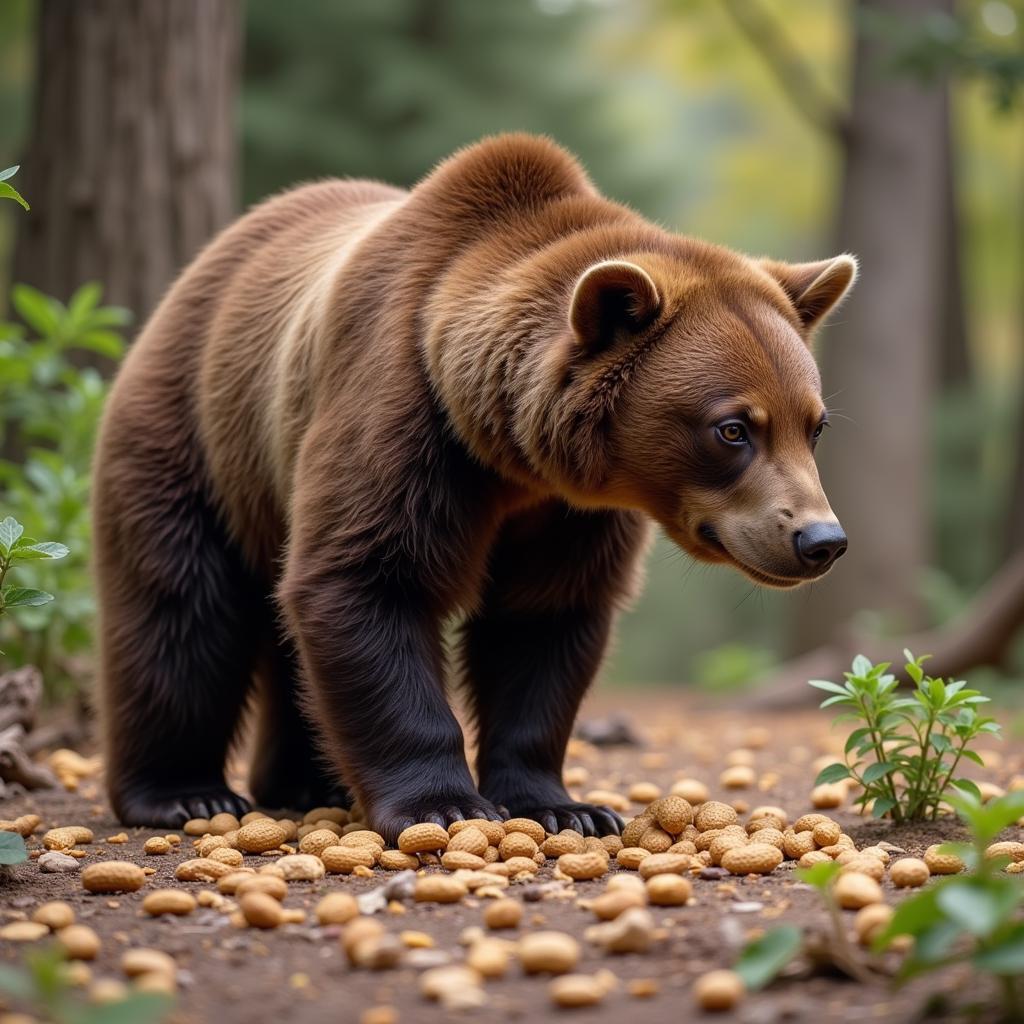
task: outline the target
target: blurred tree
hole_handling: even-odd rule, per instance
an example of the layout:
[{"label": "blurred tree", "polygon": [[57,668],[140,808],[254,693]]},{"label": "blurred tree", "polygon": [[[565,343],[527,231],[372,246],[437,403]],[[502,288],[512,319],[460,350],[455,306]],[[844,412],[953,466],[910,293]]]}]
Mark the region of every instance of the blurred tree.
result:
[{"label": "blurred tree", "polygon": [[948,294],[961,291],[953,199],[948,99],[945,81],[929,86],[894,71],[892,46],[882,19],[951,16],[954,0],[862,0],[852,9],[855,22],[852,83],[848,114],[835,108],[761,0],[726,0],[727,10],[774,70],[782,88],[813,125],[835,136],[843,151],[843,175],[837,233],[839,247],[856,253],[862,262],[861,282],[828,334],[821,357],[826,395],[854,420],[830,436],[821,474],[831,499],[849,533],[852,544],[839,572],[815,587],[815,598],[795,620],[795,643],[800,650],[815,646],[863,609],[886,609],[907,627],[919,619],[919,581],[930,556],[929,473],[931,441],[930,420],[939,363],[936,342],[952,314],[957,324],[946,333],[964,351],[961,302]]},{"label": "blurred tree", "polygon": [[20,223],[13,278],[63,299],[88,280],[102,280],[110,301],[131,308],[141,320],[150,311],[176,272],[234,212],[236,164],[235,105],[240,68],[241,13],[238,0],[42,0],[39,8],[34,113],[28,150],[21,162],[23,180],[31,185],[34,213]]}]

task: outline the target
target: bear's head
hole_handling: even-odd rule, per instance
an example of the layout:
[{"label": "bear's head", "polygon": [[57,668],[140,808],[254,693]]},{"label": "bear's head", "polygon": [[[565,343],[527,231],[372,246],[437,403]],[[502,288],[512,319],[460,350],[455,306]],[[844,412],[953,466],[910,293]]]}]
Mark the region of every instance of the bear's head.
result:
[{"label": "bear's head", "polygon": [[822,576],[846,549],[846,537],[822,489],[815,462],[815,447],[829,421],[810,344],[814,330],[845,295],[858,272],[855,260],[847,254],[816,263],[793,264],[751,259],[718,247],[689,242],[683,251],[646,251],[593,262],[575,277],[564,304],[567,326],[547,347],[531,386],[518,395],[516,419],[523,448],[533,464],[575,505],[641,509],[654,518],[677,544],[700,561],[730,564],[761,585],[787,588]]}]

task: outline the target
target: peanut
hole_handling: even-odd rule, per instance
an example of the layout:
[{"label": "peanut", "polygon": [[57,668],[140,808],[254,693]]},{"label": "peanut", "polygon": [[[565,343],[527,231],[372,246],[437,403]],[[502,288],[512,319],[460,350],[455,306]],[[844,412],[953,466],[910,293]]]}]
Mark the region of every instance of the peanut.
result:
[{"label": "peanut", "polygon": [[699,831],[703,832],[713,829],[720,829],[737,823],[738,815],[734,808],[727,804],[717,801],[705,801],[698,809],[694,818],[694,823]]},{"label": "peanut", "polygon": [[854,854],[842,864],[842,873],[856,872],[869,876],[879,883],[883,880],[885,872],[885,866],[878,858],[858,853]]},{"label": "peanut", "polygon": [[571,830],[564,830],[558,834],[548,837],[541,845],[540,850],[548,857],[557,858],[565,854],[578,854],[584,851],[584,843],[582,835]]},{"label": "peanut", "polygon": [[473,825],[458,832],[450,837],[447,846],[447,851],[464,852],[481,858],[489,845],[488,839],[482,831]]},{"label": "peanut", "polygon": [[146,840],[144,847],[144,853],[147,855],[163,855],[168,853],[172,847],[170,843],[164,836],[155,836]]},{"label": "peanut", "polygon": [[95,931],[90,927],[79,924],[74,924],[60,930],[56,934],[57,941],[63,948],[69,958],[75,960],[94,960],[99,953],[101,948],[101,940]]},{"label": "peanut", "polygon": [[502,978],[507,972],[510,956],[507,942],[495,939],[482,938],[478,940],[471,945],[466,957],[466,965],[477,972],[485,978]]},{"label": "peanut", "polygon": [[123,861],[110,861],[87,865],[81,873],[83,887],[89,892],[98,893],[130,892],[138,890],[144,885],[147,877],[142,868],[132,863]]},{"label": "peanut", "polygon": [[121,959],[121,968],[128,977],[139,977],[151,974],[163,975],[173,979],[177,973],[177,965],[173,958],[164,952],[155,949],[143,947],[126,950]]},{"label": "peanut", "polygon": [[956,874],[963,870],[965,866],[963,860],[955,854],[940,852],[942,844],[935,844],[927,849],[923,859],[932,875]]},{"label": "peanut", "polygon": [[835,822],[831,820],[826,820],[815,825],[811,832],[815,843],[819,848],[836,844],[841,833],[841,827]]},{"label": "peanut", "polygon": [[518,901],[508,898],[502,898],[495,901],[486,906],[483,912],[483,920],[487,927],[495,930],[515,928],[519,925],[523,915],[523,907]]},{"label": "peanut", "polygon": [[255,873],[252,868],[242,868],[231,872],[217,879],[217,888],[220,893],[225,893],[230,895],[234,894],[239,884],[247,878],[252,877]]},{"label": "peanut", "polygon": [[727,850],[723,855],[721,863],[731,874],[741,875],[750,874],[769,874],[783,861],[782,852],[774,845],[759,843],[751,843],[748,845]]},{"label": "peanut", "polygon": [[431,823],[420,823],[408,827],[399,835],[398,844],[400,851],[406,853],[415,853],[439,851],[446,851],[450,838],[448,832],[439,825]]},{"label": "peanut", "polygon": [[554,1004],[564,1008],[572,1008],[594,1006],[601,1002],[607,993],[607,987],[595,976],[580,974],[566,974],[552,980],[549,987],[549,993]]},{"label": "peanut", "polygon": [[573,970],[580,959],[580,948],[578,942],[568,934],[554,931],[537,931],[523,936],[518,945],[518,955],[524,971],[528,974],[546,973],[555,974],[565,974]]},{"label": "peanut", "polygon": [[531,836],[522,832],[511,832],[504,837],[498,847],[501,859],[507,861],[515,857],[527,857],[531,858],[537,853],[538,844]]},{"label": "peanut", "polygon": [[152,916],[160,916],[166,914],[176,915],[180,916],[190,914],[196,907],[196,900],[189,892],[179,889],[159,889],[148,893],[142,903],[143,911]]},{"label": "peanut", "polygon": [[585,880],[596,879],[606,874],[609,868],[608,856],[592,851],[583,853],[562,855],[557,862],[558,868],[566,875],[575,880]]},{"label": "peanut", "polygon": [[287,885],[282,878],[267,874],[254,874],[242,878],[235,887],[234,894],[238,899],[250,893],[260,893],[268,896],[280,902],[286,898],[288,891]]},{"label": "peanut", "polygon": [[696,981],[693,991],[695,1000],[701,1009],[712,1012],[720,1012],[732,1009],[743,999],[746,990],[743,981],[735,972],[728,970],[716,970],[703,975]]},{"label": "peanut", "polygon": [[222,863],[234,868],[242,866],[243,862],[243,856],[240,850],[225,847],[213,850],[209,855],[209,859]]},{"label": "peanut", "polygon": [[360,827],[342,833],[339,845],[348,846],[373,846],[383,849],[386,845],[382,836],[374,831]]},{"label": "peanut", "polygon": [[66,826],[58,828],[51,829],[44,834],[42,838],[43,845],[49,850],[65,851],[71,849],[80,844],[88,844],[93,842],[94,836],[91,830],[83,826]]},{"label": "peanut", "polygon": [[900,888],[911,887],[918,887],[926,883],[930,876],[930,871],[925,861],[916,858],[908,857],[895,861],[890,868],[890,878],[894,885]]},{"label": "peanut", "polygon": [[646,884],[648,900],[654,906],[684,906],[692,894],[692,886],[690,880],[677,874],[659,874],[649,877]]},{"label": "peanut", "polygon": [[175,870],[175,877],[180,881],[214,881],[236,870],[232,866],[206,858],[195,858],[179,863]]},{"label": "peanut", "polygon": [[210,832],[210,820],[198,818],[188,820],[185,824],[182,829],[186,835],[197,836],[201,836]]},{"label": "peanut", "polygon": [[[369,846],[348,846],[332,845],[320,850],[319,855],[325,869],[330,873],[351,874],[357,866],[372,868],[375,862],[374,848]],[[336,843],[337,837],[333,837]]]},{"label": "peanut", "polygon": [[462,899],[468,893],[468,887],[461,881],[451,876],[432,874],[421,877],[417,879],[414,891],[414,899],[418,902],[453,903]]},{"label": "peanut", "polygon": [[19,920],[8,923],[0,928],[0,940],[15,942],[34,942],[48,935],[50,931],[46,924],[40,922]]},{"label": "peanut", "polygon": [[666,852],[672,846],[674,841],[673,836],[657,826],[650,826],[644,832],[640,838],[638,845],[654,854]]},{"label": "peanut", "polygon": [[547,833],[539,823],[531,819],[523,818],[513,818],[504,822],[503,826],[506,836],[518,833],[527,835],[538,846],[545,841]]},{"label": "peanut", "polygon": [[602,789],[595,789],[588,792],[585,796],[585,800],[589,803],[607,807],[619,813],[627,813],[630,808],[630,802],[626,797],[614,791]]},{"label": "peanut", "polygon": [[670,789],[671,794],[681,796],[692,805],[699,805],[705,803],[709,798],[709,792],[707,786],[698,780],[690,778],[684,778],[675,782]]},{"label": "peanut", "polygon": [[592,901],[590,908],[597,918],[602,921],[613,920],[630,908],[646,905],[647,900],[646,888],[640,892],[609,889]]},{"label": "peanut", "polygon": [[868,947],[891,919],[894,913],[892,908],[883,903],[867,904],[859,910],[854,919],[854,929],[860,944]]},{"label": "peanut", "polygon": [[75,920],[75,913],[73,909],[68,903],[61,901],[49,901],[39,906],[32,915],[33,921],[44,925],[52,931],[57,931],[73,924]]},{"label": "peanut", "polygon": [[678,794],[671,794],[659,800],[652,807],[658,826],[671,835],[679,835],[687,825],[691,824],[693,820],[693,810],[689,802]]},{"label": "peanut", "polygon": [[616,854],[616,860],[617,864],[624,868],[635,870],[639,868],[641,862],[652,855],[648,850],[636,847],[625,847]]},{"label": "peanut", "polygon": [[655,784],[648,782],[637,782],[630,787],[628,793],[628,798],[631,802],[640,804],[649,805],[658,800],[661,796],[661,789]]},{"label": "peanut", "polygon": [[747,765],[736,764],[727,768],[720,774],[719,781],[722,787],[728,789],[746,789],[754,786],[757,778],[755,770]]},{"label": "peanut", "polygon": [[692,864],[692,858],[685,854],[666,853],[652,854],[641,861],[638,867],[641,878],[648,879],[660,874],[681,875],[689,871]]},{"label": "peanut", "polygon": [[447,829],[451,838],[468,828],[475,828],[483,833],[489,845],[497,847],[506,834],[504,826],[502,822],[485,819],[468,819],[452,822]]},{"label": "peanut", "polygon": [[654,938],[655,929],[653,917],[647,909],[640,907],[628,909],[612,920],[586,929],[585,934],[587,940],[600,946],[608,953],[641,953],[646,952]]},{"label": "peanut", "polygon": [[415,870],[419,868],[420,862],[415,855],[403,853],[397,850],[383,850],[380,855],[378,861],[378,866],[388,871]]},{"label": "peanut", "polygon": [[866,875],[856,872],[840,875],[834,886],[834,896],[840,907],[847,909],[859,909],[873,903],[879,903],[883,901],[883,894],[878,882]]},{"label": "peanut", "polygon": [[783,850],[787,858],[798,860],[808,853],[815,851],[815,844],[812,829],[801,831],[786,831],[783,836]]},{"label": "peanut", "polygon": [[624,846],[629,847],[638,846],[641,838],[649,828],[656,825],[656,820],[653,813],[649,810],[634,818],[625,825],[621,836]]},{"label": "peanut", "polygon": [[448,871],[464,870],[477,870],[483,867],[486,863],[482,857],[463,850],[453,850],[449,849],[441,855],[441,865]]},{"label": "peanut", "polygon": [[[301,853],[320,857],[327,848],[340,847],[340,837],[330,829],[316,829],[303,836],[299,843],[299,849]],[[361,850],[366,848],[358,843],[347,843],[343,848],[351,850]]]},{"label": "peanut", "polygon": [[261,929],[272,929],[278,927],[281,923],[283,913],[280,903],[267,893],[259,892],[248,892],[239,899],[239,907],[248,924]]}]

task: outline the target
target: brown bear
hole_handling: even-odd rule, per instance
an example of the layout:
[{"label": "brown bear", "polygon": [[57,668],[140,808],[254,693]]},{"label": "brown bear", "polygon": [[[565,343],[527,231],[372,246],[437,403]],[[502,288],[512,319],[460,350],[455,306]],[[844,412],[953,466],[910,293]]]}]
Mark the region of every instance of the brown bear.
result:
[{"label": "brown bear", "polygon": [[[249,807],[224,781],[225,758],[251,695],[259,708],[249,789],[262,806],[298,808],[358,800],[369,823],[391,839],[409,823],[516,814],[591,834],[618,830],[611,810],[572,801],[562,784],[563,756],[579,703],[600,664],[617,611],[634,591],[650,519],[696,559],[731,564],[759,583],[786,588],[825,573],[847,543],[820,485],[812,452],[827,420],[808,338],[855,279],[852,257],[796,265],[759,260],[664,230],[600,195],[575,160],[547,139],[509,134],[460,150],[409,192],[372,182],[334,180],[303,186],[259,205],[215,239],[174,284],[131,349],[109,398],[94,468],[95,569],[100,607],[101,706],[110,797],[122,822],[175,827],[186,819]],[[445,627],[459,616],[457,663],[479,734],[475,781],[466,763],[463,736],[445,694]]]}]

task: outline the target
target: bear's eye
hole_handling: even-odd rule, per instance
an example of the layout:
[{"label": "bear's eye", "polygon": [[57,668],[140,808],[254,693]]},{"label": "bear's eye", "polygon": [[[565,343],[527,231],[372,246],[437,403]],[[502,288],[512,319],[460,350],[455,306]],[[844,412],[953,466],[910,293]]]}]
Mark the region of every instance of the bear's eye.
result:
[{"label": "bear's eye", "polygon": [[744,444],[748,441],[748,437],[746,429],[743,424],[733,421],[718,425],[716,429],[719,436],[722,440],[729,444],[734,445]]},{"label": "bear's eye", "polygon": [[829,425],[827,420],[821,420],[812,433],[812,440],[817,441],[821,436],[826,426]]}]

